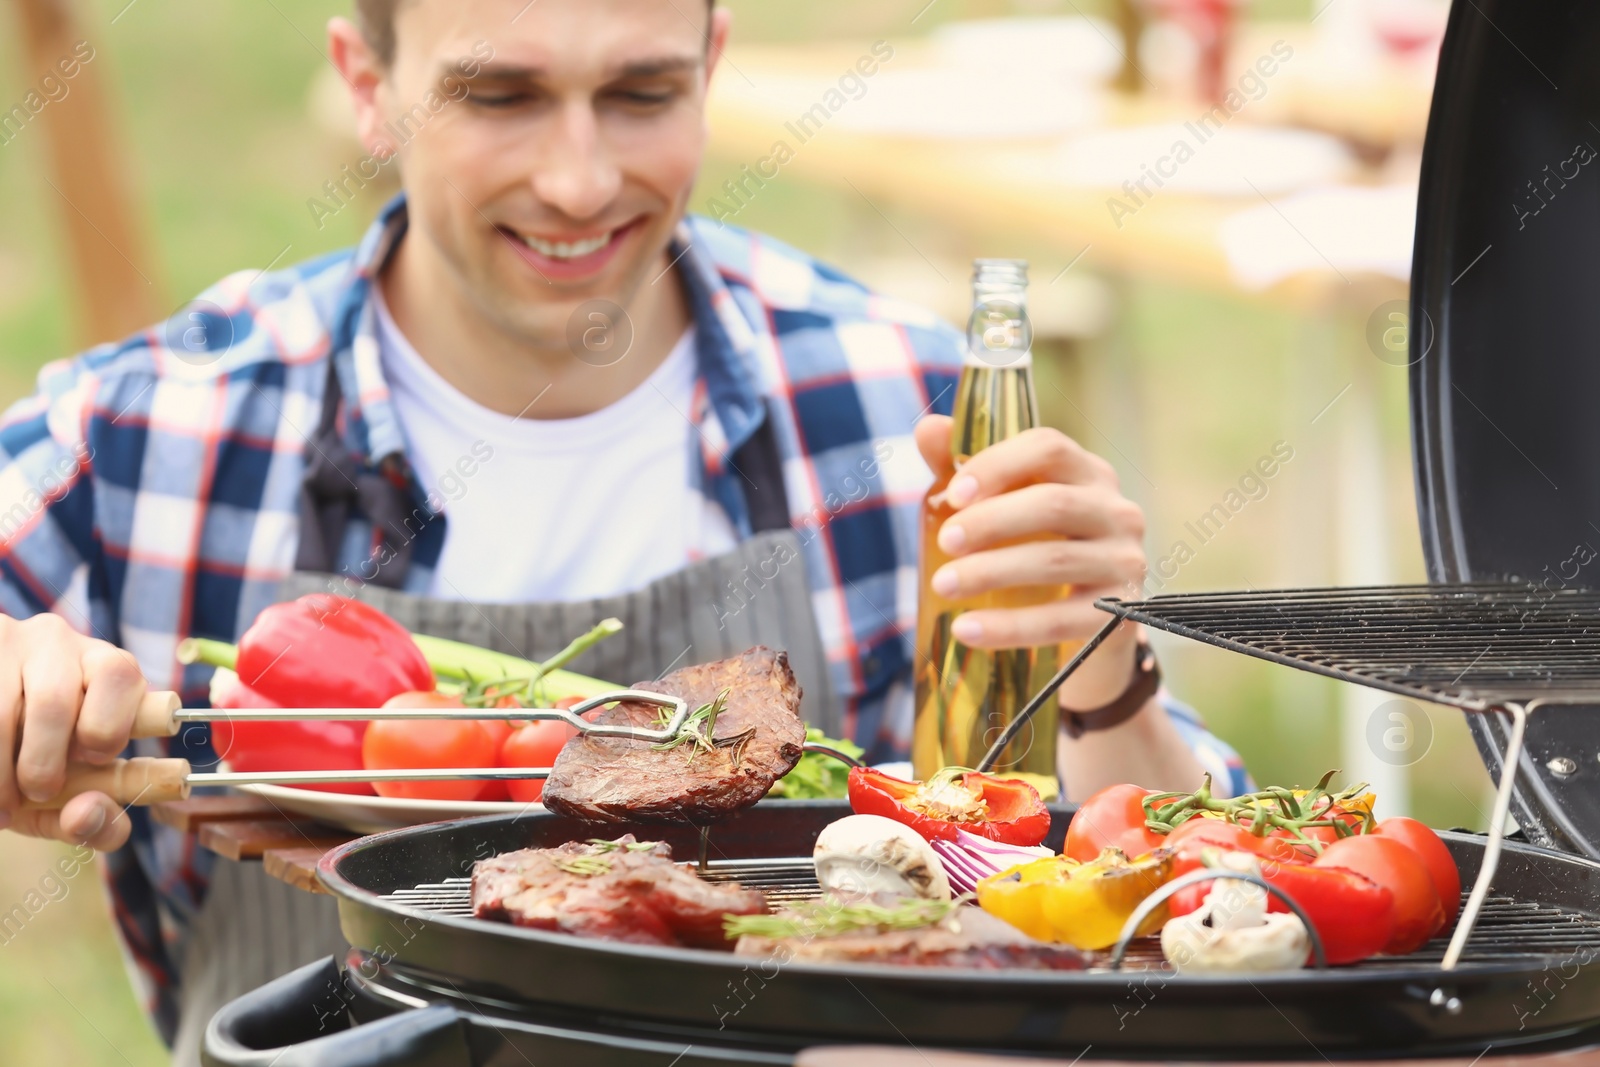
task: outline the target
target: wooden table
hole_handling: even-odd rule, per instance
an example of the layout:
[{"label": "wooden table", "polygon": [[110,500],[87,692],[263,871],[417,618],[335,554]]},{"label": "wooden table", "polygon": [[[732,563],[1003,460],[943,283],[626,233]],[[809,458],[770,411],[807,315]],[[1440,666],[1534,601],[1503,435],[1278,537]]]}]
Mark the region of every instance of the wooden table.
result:
[{"label": "wooden table", "polygon": [[325,892],[316,878],[316,865],[327,851],[360,836],[283,812],[267,800],[246,794],[217,795],[159,804],[152,809],[155,821],[196,835],[200,846],[234,861],[262,861],[267,874],[307,892]]},{"label": "wooden table", "polygon": [[[1064,264],[1088,248],[1090,265],[1110,271],[1250,296],[1235,281],[1218,235],[1222,223],[1234,213],[1261,203],[1258,198],[1206,196],[1165,189],[1141,206],[1134,217],[1113,218],[1106,204],[1112,189],[1072,184],[1046,174],[1041,164],[1061,148],[1062,136],[1002,142],[889,135],[828,125],[801,143],[786,125],[795,119],[761,89],[762,79],[810,79],[823,91],[871,49],[869,42],[731,49],[732,69],[720,72],[710,100],[711,151],[718,159],[754,165],[771,157],[776,140],[786,140],[794,152],[778,173],[838,191],[842,197],[867,199],[873,211],[900,209],[938,221],[941,226],[975,235],[1010,234],[1052,247]],[[1431,81],[1393,70],[1354,84],[1291,78],[1287,64],[1264,96],[1243,109],[1230,122],[1301,126],[1333,133],[1367,149],[1386,152],[1401,144],[1420,144],[1431,95]],[[1200,101],[1169,96],[1105,94],[1103,128],[1191,121],[1207,109]],[[1321,309],[1336,301],[1348,282],[1330,269],[1296,275],[1269,290],[1268,299],[1302,309]],[[1266,54],[1277,39],[1298,42],[1297,54],[1310,52],[1311,32],[1305,24],[1250,26],[1237,47],[1236,56]],[[880,66],[883,72],[925,69],[936,63],[935,50],[925,42],[894,42],[894,57]]]}]

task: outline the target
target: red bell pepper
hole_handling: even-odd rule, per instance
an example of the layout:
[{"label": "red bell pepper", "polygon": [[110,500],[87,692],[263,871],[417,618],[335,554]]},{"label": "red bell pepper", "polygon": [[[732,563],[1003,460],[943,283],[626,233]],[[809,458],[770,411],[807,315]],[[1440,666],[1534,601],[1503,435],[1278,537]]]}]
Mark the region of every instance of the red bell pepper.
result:
[{"label": "red bell pepper", "polygon": [[[232,770],[247,773],[293,770],[354,770],[362,768],[362,744],[367,722],[260,721],[236,722],[221,717],[211,723],[212,742],[219,759],[226,760]],[[242,683],[233,673],[219,670],[212,686],[211,704],[216,709],[268,709],[282,706]],[[318,791],[367,796],[375,795],[372,785],[365,783],[311,784],[301,787]]]},{"label": "red bell pepper", "polygon": [[398,693],[435,688],[434,672],[408,632],[382,612],[358,601],[329,594],[313,594],[265,608],[239,640],[236,671],[245,685],[285,707],[344,707],[377,708]]},{"label": "red bell pepper", "polygon": [[959,829],[992,840],[1020,846],[1038,845],[1049,832],[1051,817],[1037,791],[1027,782],[952,768],[925,783],[902,780],[868,768],[856,767],[849,772],[847,790],[853,812],[878,815],[904,823],[929,840],[956,840]]}]

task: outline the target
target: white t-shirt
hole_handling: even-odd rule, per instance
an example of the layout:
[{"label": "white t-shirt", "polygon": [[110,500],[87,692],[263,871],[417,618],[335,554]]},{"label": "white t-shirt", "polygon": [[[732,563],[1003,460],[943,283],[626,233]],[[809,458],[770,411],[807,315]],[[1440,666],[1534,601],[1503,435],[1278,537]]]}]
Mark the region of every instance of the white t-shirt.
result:
[{"label": "white t-shirt", "polygon": [[691,327],[656,371],[634,391],[599,412],[567,419],[515,418],[486,408],[461,393],[429,366],[395,325],[380,295],[376,300],[381,361],[408,444],[408,457],[423,488],[446,515],[446,538],[429,593],[435,597],[486,602],[570,601],[629,592],[698,559],[734,548],[737,534],[722,507],[690,488],[691,442],[695,431],[688,421],[696,375],[694,333]]}]

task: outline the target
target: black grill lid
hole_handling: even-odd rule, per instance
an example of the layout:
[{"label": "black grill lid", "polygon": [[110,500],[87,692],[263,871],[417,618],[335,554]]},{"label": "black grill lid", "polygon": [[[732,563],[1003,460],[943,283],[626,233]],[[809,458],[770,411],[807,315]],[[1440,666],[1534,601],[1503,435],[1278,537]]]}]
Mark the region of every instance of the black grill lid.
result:
[{"label": "black grill lid", "polygon": [[[1430,580],[1441,582],[1514,578],[1544,589],[1600,585],[1600,72],[1600,5],[1590,0],[1464,0],[1453,5],[1442,50],[1423,158],[1412,282],[1411,408],[1419,519]],[[1600,707],[1542,709],[1531,717],[1513,814],[1536,843],[1600,857]],[[1472,715],[1469,719],[1485,763],[1497,775],[1506,732],[1500,717]]]}]

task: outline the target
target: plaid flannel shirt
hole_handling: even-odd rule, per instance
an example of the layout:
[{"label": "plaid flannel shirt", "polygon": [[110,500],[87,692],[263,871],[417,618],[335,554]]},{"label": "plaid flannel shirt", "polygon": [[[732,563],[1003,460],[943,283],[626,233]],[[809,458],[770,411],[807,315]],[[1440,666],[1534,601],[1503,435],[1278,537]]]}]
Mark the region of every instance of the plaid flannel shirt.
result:
[{"label": "plaid flannel shirt", "polygon": [[[153,687],[178,689],[188,705],[205,703],[209,668],[179,666],[174,651],[185,636],[235,641],[293,568],[304,454],[332,362],[346,400],[341,424],[350,453],[371,467],[404,471],[405,439],[381,371],[370,285],[407,226],[403,197],[386,206],[358,248],[271,273],[242,272],[223,279],[171,322],[43,368],[36,396],[15,404],[0,422],[0,611],[18,618],[49,610],[133,653]],[[751,531],[742,485],[726,460],[766,418],[773,418],[794,525],[800,536],[832,682],[845,702],[847,728],[874,758],[893,758],[909,747],[919,505],[929,477],[910,434],[924,412],[949,412],[965,344],[960,334],[921,309],[877,295],[794,249],[738,229],[691,217],[679,228],[673,253],[689,294],[697,327],[698,378],[691,418],[699,431],[694,487],[719,502],[743,537]],[[156,825],[135,809],[133,842],[106,863],[118,928],[163,1036],[174,1032],[180,943],[204,892],[210,859],[188,836]],[[1181,705],[1169,705],[1174,720],[1219,781],[1239,791],[1247,781],[1237,757]],[[439,514],[417,535],[405,588],[426,591],[446,532]],[[140,754],[182,756],[201,766],[213,760],[206,728],[193,724],[172,740],[135,743]],[[341,550],[341,571],[356,575],[377,546],[370,523],[357,517]]]}]

